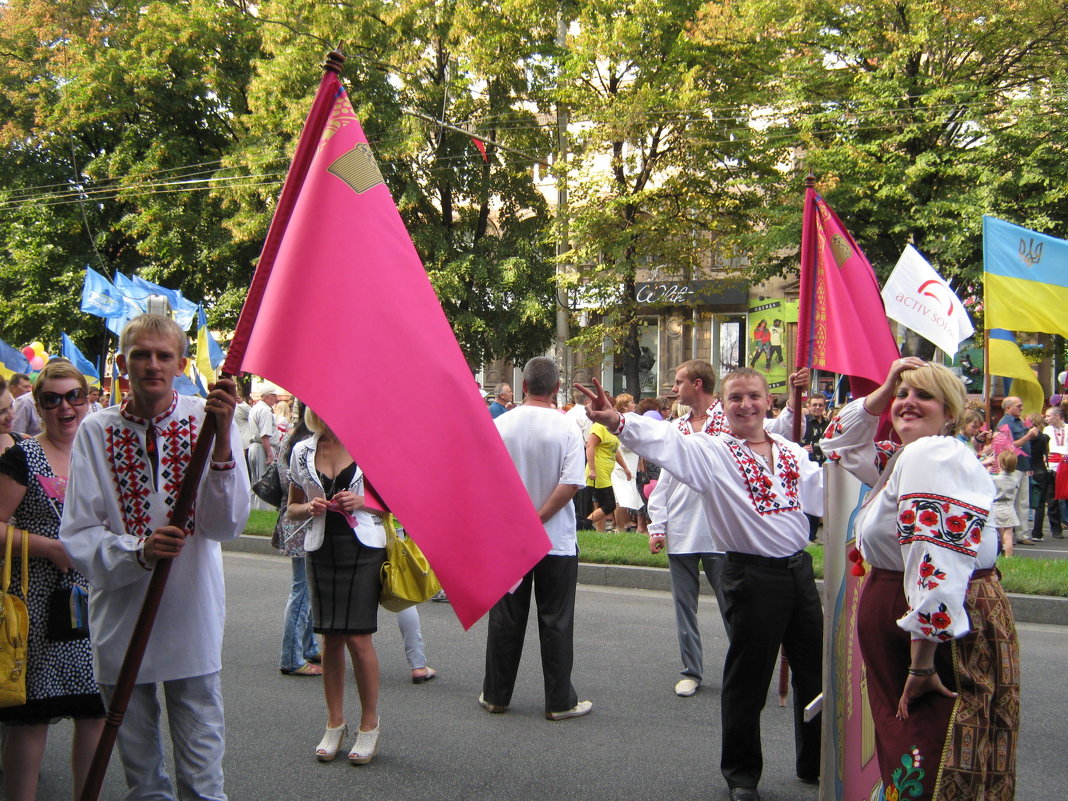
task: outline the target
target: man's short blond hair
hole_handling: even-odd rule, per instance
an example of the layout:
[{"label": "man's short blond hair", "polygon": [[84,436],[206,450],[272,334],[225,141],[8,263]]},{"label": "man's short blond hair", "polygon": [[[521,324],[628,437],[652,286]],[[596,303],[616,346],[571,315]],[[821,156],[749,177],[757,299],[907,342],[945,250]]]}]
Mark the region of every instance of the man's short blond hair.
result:
[{"label": "man's short blond hair", "polygon": [[187,335],[176,322],[169,317],[163,315],[147,313],[138,316],[130,320],[123,329],[120,337],[119,350],[124,356],[128,356],[129,351],[138,338],[146,334],[153,334],[172,337],[177,347],[176,353],[183,358],[188,356],[189,342]]}]

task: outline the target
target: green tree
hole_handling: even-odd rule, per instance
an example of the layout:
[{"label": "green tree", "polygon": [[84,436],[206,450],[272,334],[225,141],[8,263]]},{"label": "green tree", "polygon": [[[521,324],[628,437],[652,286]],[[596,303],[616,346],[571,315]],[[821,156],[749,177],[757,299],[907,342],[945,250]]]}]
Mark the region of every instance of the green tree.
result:
[{"label": "green tree", "polygon": [[222,158],[234,139],[233,120],[246,112],[245,91],[258,45],[254,26],[243,16],[207,0],[143,3],[119,2],[106,7],[88,3],[57,4],[16,0],[2,6],[3,48],[12,55],[1,75],[8,122],[3,131],[4,189],[6,269],[26,284],[23,292],[4,293],[1,303],[19,307],[15,315],[4,314],[18,337],[39,336],[55,341],[60,328],[102,340],[100,322],[78,312],[76,301],[86,263],[110,275],[120,269],[183,291],[189,298],[208,301],[214,324],[233,322],[249,277],[254,250],[237,246],[223,224],[224,209],[209,190]]},{"label": "green tree", "polygon": [[[550,341],[552,320],[552,250],[545,236],[545,203],[533,182],[534,163],[542,158],[550,142],[538,124],[531,102],[544,37],[531,3],[443,2],[361,2],[358,8],[331,8],[318,3],[271,2],[257,8],[266,56],[250,89],[251,114],[246,118],[240,148],[231,157],[233,168],[250,172],[264,160],[275,160],[291,150],[314,89],[314,69],[326,41],[342,41],[348,58],[345,70],[350,96],[390,188],[458,339],[472,366],[498,356],[520,360],[543,351]],[[274,195],[274,187],[263,186],[233,197],[239,208],[229,224],[236,237],[261,240],[267,223],[263,210]],[[486,161],[482,158],[465,129],[486,139]]]},{"label": "green tree", "polygon": [[911,242],[929,257],[944,276],[975,287],[981,280],[981,215],[988,212],[1050,232],[1065,229],[1064,185],[1068,175],[1063,124],[1064,64],[1068,49],[1068,8],[1063,3],[1031,0],[1007,4],[929,0],[867,0],[861,3],[809,2],[789,4],[760,0],[718,1],[707,4],[697,31],[702,39],[744,49],[759,46],[766,54],[758,79],[775,92],[768,106],[775,111],[768,135],[794,144],[798,153],[779,188],[768,195],[768,223],[747,239],[757,277],[796,267],[803,177],[811,169],[821,191],[865,251],[881,278],[886,278],[905,244]]},{"label": "green tree", "polygon": [[775,166],[774,149],[754,146],[760,133],[746,125],[754,91],[742,62],[725,59],[727,50],[698,41],[689,32],[701,4],[690,0],[596,0],[580,3],[567,41],[556,98],[568,107],[575,123],[573,168],[569,171],[571,252],[562,257],[574,268],[568,275],[569,283],[585,302],[603,311],[603,321],[577,333],[572,343],[596,353],[605,337],[622,351],[626,390],[639,395],[639,321],[634,289],[639,269],[662,268],[668,275],[699,276],[709,267],[708,254],[714,247],[721,256],[733,256],[728,241],[747,227],[760,202],[756,190]]}]

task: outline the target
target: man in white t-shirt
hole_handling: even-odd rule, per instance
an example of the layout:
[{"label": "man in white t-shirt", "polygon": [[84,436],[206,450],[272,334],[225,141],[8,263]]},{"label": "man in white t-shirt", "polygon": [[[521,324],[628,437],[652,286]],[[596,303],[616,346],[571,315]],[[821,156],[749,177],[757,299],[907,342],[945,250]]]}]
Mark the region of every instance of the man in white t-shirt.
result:
[{"label": "man in white t-shirt", "polygon": [[[255,485],[275,459],[281,443],[281,434],[272,410],[278,400],[278,388],[272,384],[264,382],[257,387],[261,398],[252,406],[249,416],[249,440],[248,459],[251,485]],[[253,494],[252,501],[252,509],[269,510],[274,508]]]},{"label": "man in white t-shirt", "polygon": [[489,612],[484,686],[478,703],[491,713],[507,711],[515,684],[523,646],[532,590],[536,601],[545,689],[545,718],[558,721],[587,714],[592,707],[592,701],[580,701],[572,684],[574,613],[578,562],[575,512],[571,501],[577,490],[584,485],[584,454],[578,428],[550,405],[560,384],[558,367],[548,357],[535,357],[525,365],[523,377],[524,403],[496,419],[495,424],[552,542],[551,550],[525,575],[515,590],[505,595]]}]

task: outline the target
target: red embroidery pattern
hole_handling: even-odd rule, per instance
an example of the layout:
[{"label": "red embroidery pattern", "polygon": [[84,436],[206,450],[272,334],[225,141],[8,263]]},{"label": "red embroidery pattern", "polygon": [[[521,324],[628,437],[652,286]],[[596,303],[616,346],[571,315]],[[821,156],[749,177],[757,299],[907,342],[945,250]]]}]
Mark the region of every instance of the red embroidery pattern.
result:
[{"label": "red embroidery pattern", "polygon": [[919,578],[917,582],[918,586],[922,589],[933,589],[940,585],[946,578],[945,572],[937,568],[932,559],[929,553],[924,555],[919,568]]},{"label": "red embroidery pattern", "polygon": [[[730,434],[730,430],[723,412],[721,403],[718,401],[705,411],[708,418],[701,432],[711,435],[722,433]],[[693,413],[688,413],[683,417],[678,419],[675,424],[678,430],[685,435],[692,433],[691,428],[688,421]]]},{"label": "red embroidery pattern", "polygon": [[152,491],[150,467],[144,451],[141,435],[132,429],[121,426],[108,426],[105,430],[105,449],[118,495],[126,532],[141,539],[151,533],[151,521],[148,506],[148,499]]},{"label": "red embroidery pattern", "polygon": [[[189,464],[197,431],[197,421],[191,418],[174,419],[159,433],[162,441],[160,464],[160,476],[161,488],[168,508],[172,508]],[[190,512],[185,532],[190,535],[194,534],[195,501]]]},{"label": "red embroidery pattern", "polygon": [[913,493],[902,496],[899,502],[900,508],[897,527],[899,544],[904,545],[914,542],[928,542],[974,557],[981,538],[981,533],[987,518],[988,510],[970,505],[946,496],[921,493]]},{"label": "red embroidery pattern", "polygon": [[917,616],[921,624],[920,629],[925,636],[933,636],[940,640],[945,641],[953,639],[952,632],[945,630],[951,628],[953,622],[945,604],[940,604],[937,612],[929,613],[919,612]]},{"label": "red embroidery pattern", "polygon": [[876,467],[881,475],[893,454],[902,446],[891,441],[876,441],[875,446],[876,453],[875,460]]},{"label": "red embroidery pattern", "polygon": [[[149,510],[149,497],[154,491],[151,468],[144,447],[144,432],[122,426],[110,426],[105,429],[105,443],[107,456],[110,463],[127,533],[142,539],[151,534],[151,514]],[[191,418],[175,419],[162,428],[160,423],[175,412],[178,402],[178,394],[174,393],[171,405],[166,411],[152,420],[158,431],[162,444],[160,459],[159,489],[168,508],[172,508],[191,457],[197,431],[197,421]],[[125,402],[121,409],[122,416],[130,421],[147,427],[148,421],[128,413]],[[187,536],[195,532],[195,501],[191,508],[186,529]]]},{"label": "red embroidery pattern", "polygon": [[774,490],[775,482],[768,473],[765,465],[734,439],[724,439],[725,443],[735,460],[741,473],[750,497],[750,501],[757,513],[763,515],[799,510],[798,495],[798,483],[800,474],[796,457],[789,450],[782,448],[778,449],[779,463],[780,468],[778,476],[786,496],[786,504]]}]

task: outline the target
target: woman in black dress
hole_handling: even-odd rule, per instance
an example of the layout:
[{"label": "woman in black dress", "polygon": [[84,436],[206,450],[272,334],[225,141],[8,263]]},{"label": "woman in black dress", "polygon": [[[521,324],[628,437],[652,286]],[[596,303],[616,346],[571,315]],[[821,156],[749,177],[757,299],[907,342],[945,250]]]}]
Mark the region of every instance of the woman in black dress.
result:
[{"label": "woman in black dress", "polygon": [[379,724],[378,712],[379,664],[371,637],[377,629],[377,613],[381,589],[380,570],[385,558],[385,533],[381,516],[366,508],[363,473],[343,445],[321,419],[309,407],[304,421],[315,435],[295,445],[290,460],[291,485],[286,515],[292,520],[309,522],[304,538],[315,631],[323,637],[322,667],[327,716],[326,732],[315,753],[320,761],[333,761],[347,730],[343,709],[346,670],[345,651],[350,654],[362,710],[356,739],[348,756],[353,765],[370,763],[378,748]]},{"label": "woman in black dress", "polygon": [[[7,801],[31,801],[35,796],[50,723],[73,717],[75,728],[72,749],[74,798],[79,797],[104,721],[104,710],[93,672],[89,638],[57,641],[48,638],[48,601],[54,590],[78,586],[88,591],[86,579],[75,570],[58,537],[72,444],[80,423],[87,412],[88,390],[85,378],[69,361],[54,358],[45,366],[32,392],[44,431],[35,437],[19,440],[0,456],[0,522],[0,539],[6,536],[7,522],[18,528],[12,550],[18,554],[22,536],[30,536],[30,578],[27,605],[30,619],[27,668],[27,704],[0,709],[0,719],[6,726],[2,757]],[[19,574],[18,557],[13,557],[13,575]]]}]

